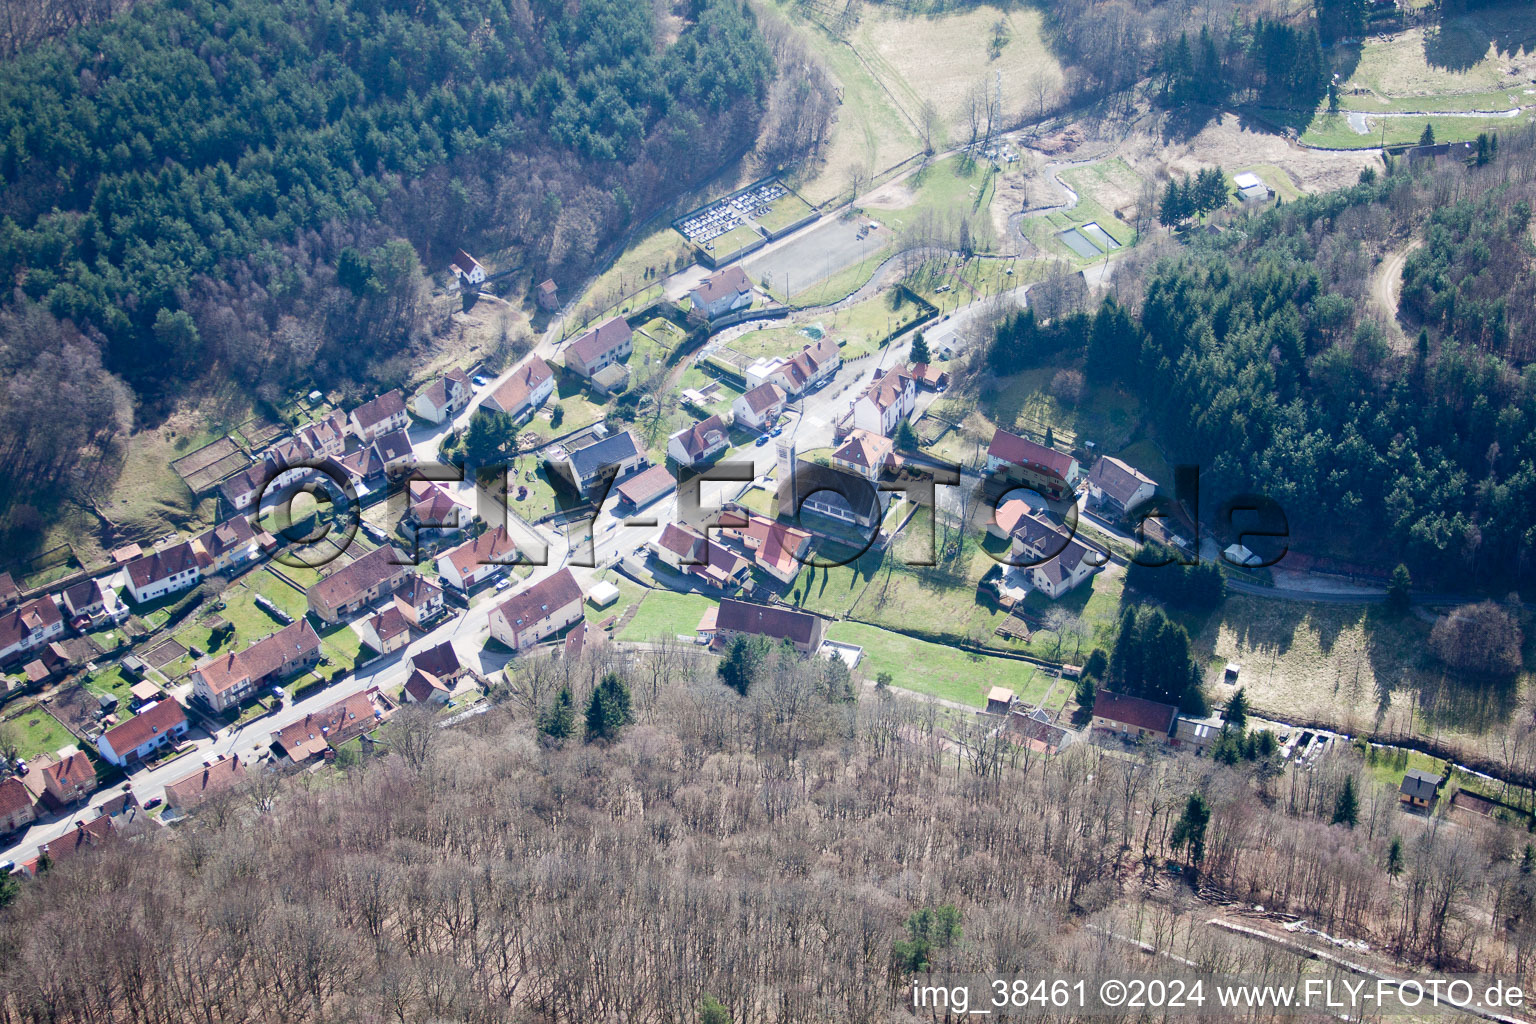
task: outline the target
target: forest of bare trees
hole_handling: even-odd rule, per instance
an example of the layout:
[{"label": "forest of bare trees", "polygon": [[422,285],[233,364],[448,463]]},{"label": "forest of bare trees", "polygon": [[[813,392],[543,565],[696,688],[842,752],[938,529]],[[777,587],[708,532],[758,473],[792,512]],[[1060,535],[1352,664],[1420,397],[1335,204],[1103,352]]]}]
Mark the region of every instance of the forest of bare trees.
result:
[{"label": "forest of bare trees", "polygon": [[[1441,967],[1526,975],[1536,926],[1532,886],[1512,831],[1475,834],[1401,814],[1393,792],[1373,786],[1347,751],[1301,774],[1219,767],[1208,759],[1128,754],[1079,745],[1049,759],[993,738],[936,706],[874,695],[852,704],[825,689],[825,670],[793,656],[771,655],[744,698],[717,680],[713,658],[666,644],[625,661],[609,646],[577,664],[519,660],[494,712],[447,731],[406,718],[384,727],[385,751],[340,774],[329,768],[219,800],[175,830],[60,861],[0,914],[0,1022],[337,1022],[695,1021],[704,995],[720,1000],[738,1024],[901,1021],[908,980],[892,950],[912,913],[950,903],[960,911],[960,940],[931,954],[933,969],[998,974],[1146,969],[1148,963],[1116,934],[1168,948],[1182,928],[1179,954],[1232,973],[1277,969],[1274,951],[1204,926],[1213,910],[1158,865],[1188,859],[1172,838],[1190,793],[1209,803],[1201,882],[1233,898],[1303,915],[1313,926]],[[539,742],[531,712],[567,683],[579,698],[609,669],[628,679],[637,719],[613,745]],[[1355,827],[1328,823],[1347,776],[1360,792]]]}]

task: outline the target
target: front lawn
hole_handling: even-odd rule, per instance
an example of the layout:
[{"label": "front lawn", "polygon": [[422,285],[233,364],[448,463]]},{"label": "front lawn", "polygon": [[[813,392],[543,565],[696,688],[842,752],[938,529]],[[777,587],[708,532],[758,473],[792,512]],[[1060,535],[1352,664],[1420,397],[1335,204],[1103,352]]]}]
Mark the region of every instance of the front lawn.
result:
[{"label": "front lawn", "polygon": [[680,635],[695,635],[700,620],[708,608],[717,605],[714,600],[699,594],[686,594],[660,590],[651,590],[646,593],[635,616],[621,633],[619,639],[634,642],[671,638]]},{"label": "front lawn", "polygon": [[1006,686],[1021,698],[1032,703],[1040,701],[1047,692],[1051,678],[1028,662],[966,653],[952,647],[928,642],[876,627],[852,622],[833,623],[828,630],[829,639],[860,646],[865,651],[858,670],[866,679],[876,679],[881,672],[891,673],[893,686],[980,708],[985,706],[987,691],[994,686]]}]

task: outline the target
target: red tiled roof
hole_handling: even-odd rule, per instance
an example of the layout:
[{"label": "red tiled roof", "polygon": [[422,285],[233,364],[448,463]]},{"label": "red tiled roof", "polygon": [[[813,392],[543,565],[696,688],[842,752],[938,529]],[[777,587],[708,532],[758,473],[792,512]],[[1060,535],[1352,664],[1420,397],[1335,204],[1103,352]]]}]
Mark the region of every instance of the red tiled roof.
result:
[{"label": "red tiled roof", "polygon": [[1175,707],[1142,698],[1119,694],[1101,688],[1097,693],[1092,715],[1114,722],[1163,734],[1171,732],[1177,712]]},{"label": "red tiled roof", "polygon": [[95,771],[87,755],[79,750],[67,757],[43,768],[44,773],[66,790],[72,790],[79,787],[93,787],[96,780]]},{"label": "red tiled roof", "polygon": [[165,802],[173,806],[190,807],[213,795],[237,786],[246,777],[245,769],[238,756],[222,757],[167,785]]},{"label": "red tiled roof", "polygon": [[517,546],[504,526],[499,525],[485,531],[480,536],[455,547],[444,555],[462,578],[485,565],[505,564],[512,562],[517,552]]},{"label": "red tiled roof", "polygon": [[202,676],[210,691],[218,694],[252,680],[263,679],[283,665],[299,660],[319,650],[320,639],[305,617],[240,651],[208,657],[194,666],[193,672]]},{"label": "red tiled roof", "polygon": [[417,668],[412,671],[404,687],[405,693],[418,703],[425,703],[431,699],[436,692],[445,695],[451,692],[449,687],[435,675]]},{"label": "red tiled roof", "polygon": [[427,650],[418,652],[411,657],[411,666],[441,678],[457,675],[461,670],[461,664],[451,642],[445,642]]},{"label": "red tiled roof", "polygon": [[32,633],[46,629],[62,621],[62,615],[52,597],[46,595],[0,613],[0,650],[25,640]]},{"label": "red tiled roof", "polygon": [[657,497],[673,489],[676,483],[672,475],[664,466],[653,466],[643,471],[632,475],[616,486],[620,497],[637,507],[641,507]]},{"label": "red tiled roof", "polygon": [[402,565],[392,564],[404,560],[391,545],[387,544],[362,556],[341,569],[320,581],[310,588],[310,595],[317,595],[332,608],[348,604],[359,595],[394,575],[402,569]]},{"label": "red tiled roof", "polygon": [[[722,444],[728,444],[728,433],[723,423],[718,415],[712,415],[706,419],[698,422],[674,435],[680,442],[685,452],[692,461],[703,457],[712,449]],[[718,433],[718,439],[712,442],[709,435]]]},{"label": "red tiled roof", "polygon": [[31,806],[33,802],[32,795],[20,779],[8,777],[0,780],[0,818],[7,818]]},{"label": "red tiled roof", "polygon": [[724,598],[720,603],[716,626],[719,631],[746,633],[764,636],[774,639],[788,640],[797,644],[810,644],[818,634],[819,621],[817,616],[783,607],[762,605]]},{"label": "red tiled roof", "polygon": [[619,348],[632,337],[632,331],[623,317],[613,317],[580,337],[567,348],[567,354],[573,354],[585,365],[589,366],[603,357],[607,353]]},{"label": "red tiled roof", "polygon": [[1065,480],[1068,476],[1075,460],[1068,454],[1057,451],[998,428],[988,450],[988,455],[1018,465],[1030,464],[1047,468]]},{"label": "red tiled roof", "polygon": [[309,715],[274,734],[274,744],[281,746],[294,760],[303,760],[321,751],[330,742],[340,742],[373,728],[376,721],[374,699],[378,694],[378,687],[373,687],[366,691],[354,694],[335,704]]},{"label": "red tiled roof", "polygon": [[381,422],[405,412],[405,404],[399,389],[393,389],[357,407],[352,414],[359,425],[366,430]]},{"label": "red tiled roof", "polygon": [[883,469],[895,447],[891,440],[862,429],[854,429],[841,447],[834,452],[833,458],[871,469]]},{"label": "red tiled roof", "polygon": [[564,569],[514,595],[492,613],[500,615],[515,631],[545,618],[553,611],[582,600],[582,590],[569,569]]},{"label": "red tiled roof", "polygon": [[766,382],[746,392],[742,397],[754,414],[761,415],[764,411],[782,404],[785,398],[784,392],[775,384],[771,382]]},{"label": "red tiled roof", "polygon": [[711,275],[694,288],[692,292],[696,302],[706,305],[711,305],[723,298],[736,296],[752,290],[750,281],[740,265],[732,265]]},{"label": "red tiled roof", "polygon": [[547,363],[538,355],[532,355],[523,363],[484,400],[483,404],[491,407],[494,412],[510,413],[519,410],[536,390],[552,377],[553,372]]},{"label": "red tiled roof", "polygon": [[182,707],[173,699],[167,698],[158,702],[121,724],[106,732],[103,737],[119,757],[125,757],[139,747],[160,735],[167,733],[187,720]]},{"label": "red tiled roof", "polygon": [[126,569],[136,588],[142,588],[182,572],[199,568],[196,555],[190,543],[183,542],[129,562]]}]

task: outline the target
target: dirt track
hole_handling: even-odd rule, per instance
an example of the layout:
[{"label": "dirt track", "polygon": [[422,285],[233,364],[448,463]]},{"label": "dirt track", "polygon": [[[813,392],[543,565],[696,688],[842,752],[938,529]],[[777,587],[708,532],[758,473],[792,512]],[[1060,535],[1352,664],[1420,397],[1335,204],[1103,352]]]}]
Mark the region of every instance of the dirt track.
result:
[{"label": "dirt track", "polygon": [[1401,326],[1399,312],[1402,272],[1407,256],[1423,245],[1422,239],[1416,239],[1400,249],[1387,255],[1378,270],[1373,281],[1372,294],[1378,306],[1391,325],[1391,339],[1395,349],[1401,353],[1409,352],[1411,343]]}]

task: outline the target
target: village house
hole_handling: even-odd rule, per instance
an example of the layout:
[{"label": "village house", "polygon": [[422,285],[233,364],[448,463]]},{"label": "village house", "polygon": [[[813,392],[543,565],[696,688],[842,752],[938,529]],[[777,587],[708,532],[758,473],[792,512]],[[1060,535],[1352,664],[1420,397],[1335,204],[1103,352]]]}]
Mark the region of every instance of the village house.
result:
[{"label": "village house", "polygon": [[466,675],[471,674],[469,668],[460,661],[456,651],[450,642],[445,641],[435,647],[415,653],[409,660],[413,669],[419,669],[432,675],[451,686]]},{"label": "village house", "polygon": [[520,651],[580,620],[582,616],[583,592],[569,569],[563,569],[537,583],[527,586],[491,612],[489,622],[492,637],[508,647]]},{"label": "village house", "polygon": [[[107,590],[99,580],[93,578],[81,581],[65,589],[60,596],[60,605],[65,618],[73,626],[82,623],[88,625],[92,621],[107,614]],[[115,592],[111,606],[116,609]]]},{"label": "village house", "polygon": [[63,615],[51,596],[45,595],[0,613],[0,664],[8,663],[48,643],[63,633],[64,627]]},{"label": "village house", "polygon": [[760,431],[769,427],[783,412],[786,400],[785,392],[775,383],[770,381],[759,385],[736,398],[732,405],[733,420],[737,425]]},{"label": "village house", "polygon": [[34,801],[31,793],[19,778],[7,777],[0,780],[0,836],[8,835],[30,825],[36,818]]},{"label": "village house", "polygon": [[939,392],[946,390],[950,382],[950,374],[940,369],[932,363],[909,363],[906,368],[906,373],[911,376],[919,388]]},{"label": "village house", "polygon": [[339,458],[345,453],[349,431],[347,417],[338,410],[334,410],[325,417],[300,429],[297,436],[317,457]]},{"label": "village house", "polygon": [[422,628],[442,614],[445,610],[444,592],[440,586],[425,577],[412,572],[394,596],[395,606],[406,621],[416,628]]},{"label": "village house", "polygon": [[818,616],[781,606],[762,605],[726,598],[720,602],[714,626],[715,644],[722,647],[736,636],[761,636],[777,642],[789,642],[800,654],[813,655],[819,650],[825,638],[826,622]]},{"label": "village house", "polygon": [[409,502],[400,522],[401,532],[407,537],[419,540],[422,532],[431,532],[433,544],[439,544],[468,528],[473,518],[473,513],[446,488],[433,481],[411,480],[408,487]]},{"label": "village house", "polygon": [[201,577],[201,569],[195,552],[190,542],[182,542],[131,561],[125,568],[126,588],[134,603],[142,604],[196,585]]},{"label": "village house", "polygon": [[731,265],[710,275],[689,292],[694,308],[710,320],[718,319],[738,310],[750,308],[753,300],[752,284],[740,265]]},{"label": "village house", "polygon": [[115,765],[122,766],[139,761],[185,734],[189,729],[188,721],[181,706],[173,699],[168,698],[143,708],[129,720],[103,733],[97,740],[98,750],[103,758]]},{"label": "village house", "polygon": [[1408,808],[1432,813],[1437,803],[1440,789],[1445,780],[1443,776],[1421,769],[1408,769],[1400,786],[1400,803]]},{"label": "village house", "polygon": [[892,463],[894,454],[894,442],[887,437],[857,427],[849,435],[842,445],[834,451],[831,460],[834,467],[856,474],[870,481],[878,481]]},{"label": "village house", "polygon": [[353,738],[370,732],[385,722],[394,708],[376,686],[362,692],[353,694],[334,704],[308,715],[273,734],[273,747],[278,749],[294,764],[301,764],[317,756],[325,756],[329,750]]},{"label": "village house", "polygon": [[530,355],[482,401],[480,408],[510,416],[515,422],[531,415],[548,399],[555,389],[555,378],[552,368],[539,355]]},{"label": "village house", "polygon": [[249,509],[262,493],[267,479],[266,466],[265,462],[258,462],[234,474],[219,485],[219,493],[232,511],[241,512]]},{"label": "village house", "polygon": [[220,793],[227,792],[239,786],[246,778],[246,769],[237,755],[231,756],[220,754],[213,759],[205,760],[199,769],[166,785],[164,801],[169,812],[184,813]]},{"label": "village house", "polygon": [[668,456],[680,466],[696,466],[706,462],[728,448],[730,443],[727,428],[717,414],[711,416],[671,435],[668,442]]},{"label": "village house", "polygon": [[353,409],[349,419],[349,428],[362,444],[369,444],[386,434],[407,428],[409,424],[409,414],[399,389],[393,389]]},{"label": "village house", "polygon": [[358,494],[365,493],[385,481],[386,469],[384,462],[376,446],[371,443],[342,457],[338,462]]},{"label": "village house", "polygon": [[466,593],[475,586],[502,572],[517,559],[517,548],[505,526],[499,525],[485,531],[479,536],[456,547],[437,557],[436,566],[440,577],[446,584]]},{"label": "village house", "polygon": [[1004,734],[1014,742],[1031,750],[1048,756],[1053,755],[1071,743],[1072,735],[1069,731],[1054,724],[1044,710],[1038,709],[1025,713],[1022,709],[1015,709],[1005,720]]},{"label": "village house", "polygon": [[362,644],[378,654],[391,653],[407,646],[411,638],[410,623],[395,604],[390,604],[381,611],[360,621],[357,628]]},{"label": "village house", "polygon": [[321,656],[321,640],[305,617],[241,650],[207,657],[198,662],[191,671],[193,694],[215,712],[221,713],[238,705],[266,688],[317,666]]},{"label": "village house", "polygon": [[1127,740],[1149,740],[1166,741],[1171,735],[1177,713],[1176,707],[1133,696],[1119,694],[1102,688],[1097,692],[1090,726],[1094,729],[1107,731]]},{"label": "village house", "polygon": [[550,463],[551,469],[562,477],[569,488],[588,500],[600,500],[605,496],[596,492],[596,488],[606,475],[615,480],[622,479],[647,464],[645,450],[632,431],[626,430],[609,436],[591,444],[566,452],[564,457]]},{"label": "village house", "polygon": [[437,377],[413,396],[411,403],[411,411],[422,420],[439,425],[451,419],[468,405],[473,395],[473,389],[468,375],[461,369],[454,367]]},{"label": "village house", "polygon": [[686,527],[670,522],[647,545],[656,558],[679,574],[695,576],[708,585],[733,593],[747,582],[750,574],[750,562],[710,539]]},{"label": "village house", "polygon": [[1006,715],[1011,712],[1015,699],[1015,693],[1006,687],[994,686],[988,692],[985,709],[986,714],[999,715]]},{"label": "village house", "polygon": [[1153,496],[1157,486],[1156,482],[1121,460],[1110,457],[1102,457],[1094,464],[1087,477],[1087,491],[1090,503],[1112,517],[1122,516]]},{"label": "village house", "polygon": [[370,446],[376,453],[387,475],[412,463],[414,459],[414,449],[407,432],[403,429],[388,432],[374,440]]},{"label": "village house", "polygon": [[804,565],[809,556],[812,538],[808,532],[755,513],[744,514],[741,510],[734,510],[722,517],[719,536],[739,543],[752,554],[756,567],[782,583],[792,582]]},{"label": "village house", "polygon": [[613,317],[571,342],[565,350],[565,363],[568,370],[590,380],[603,369],[628,357],[633,351],[633,332],[623,317]]},{"label": "village house", "polygon": [[332,624],[339,622],[379,599],[392,594],[404,581],[409,569],[408,561],[391,545],[385,545],[362,556],[313,585],[307,592],[309,610],[325,623]]},{"label": "village house", "polygon": [[316,461],[316,452],[302,439],[294,435],[275,442],[263,455],[263,475],[267,482],[267,493],[275,496],[306,479],[313,479],[319,475],[317,471],[310,463]]},{"label": "village house", "polygon": [[796,397],[819,386],[833,377],[843,364],[839,346],[829,338],[823,337],[803,347],[801,352],[787,359],[776,357],[761,359],[750,365],[745,372],[745,381],[749,389],[755,388],[766,382],[773,381],[789,396]]},{"label": "village house", "polygon": [[875,377],[853,403],[846,423],[853,429],[861,429],[873,434],[889,437],[894,435],[899,424],[910,417],[914,409],[917,391],[914,380],[901,369],[877,372]]},{"label": "village house", "polygon": [[637,511],[676,489],[676,482],[671,472],[662,466],[652,466],[617,483],[616,488],[621,504],[628,510]]},{"label": "village house", "polygon": [[[1107,556],[1102,552],[1085,544],[1063,526],[1055,522],[1047,510],[1029,510],[1018,515],[1011,531],[1012,543],[1011,549],[1012,563],[1020,567],[1032,585],[1050,599],[1058,599],[1088,579],[1107,562]],[[999,523],[1013,513],[1015,502],[1010,500],[998,512]]]},{"label": "village house", "polygon": [[115,829],[111,818],[105,814],[100,814],[90,820],[78,819],[72,828],[63,835],[40,846],[37,855],[20,866],[29,877],[36,877],[45,855],[51,863],[58,864],[71,857],[97,849],[114,838]]},{"label": "village house", "polygon": [[405,703],[443,705],[450,699],[452,691],[449,685],[431,673],[416,668],[413,669],[404,686],[402,693]]},{"label": "village house", "polygon": [[217,524],[196,537],[190,542],[202,575],[216,574],[253,562],[261,553],[261,543],[246,516],[236,516]]},{"label": "village house", "polygon": [[487,276],[484,267],[473,257],[463,250],[459,249],[450,264],[450,269],[461,289],[471,290],[476,289],[485,282]]},{"label": "village house", "polygon": [[995,433],[987,452],[987,473],[1006,475],[1034,488],[1044,496],[1053,500],[1062,499],[1071,494],[1082,475],[1078,461],[1067,453],[1062,453],[999,428]]},{"label": "village house", "polygon": [[19,603],[22,593],[9,572],[0,572],[0,609],[8,608]]},{"label": "village house", "polygon": [[97,774],[90,758],[83,752],[77,750],[69,755],[42,768],[45,790],[61,805],[68,805],[86,798],[98,788]]}]

